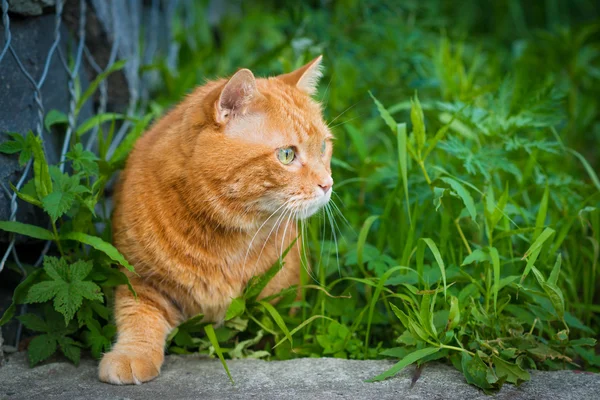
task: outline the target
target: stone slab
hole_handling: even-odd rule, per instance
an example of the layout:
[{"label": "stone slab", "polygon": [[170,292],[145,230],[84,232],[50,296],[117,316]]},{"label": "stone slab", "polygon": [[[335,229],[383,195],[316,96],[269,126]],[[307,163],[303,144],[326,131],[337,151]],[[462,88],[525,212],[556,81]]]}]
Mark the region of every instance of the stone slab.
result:
[{"label": "stone slab", "polygon": [[326,358],[316,359],[298,359],[286,361],[233,360],[228,363],[236,385],[231,385],[219,361],[195,356],[167,356],[161,375],[156,380],[137,386],[115,386],[99,382],[96,375],[97,361],[83,360],[78,368],[67,362],[53,362],[33,368],[28,367],[24,353],[10,355],[0,370],[0,399],[60,400],[81,399],[248,399],[408,399],[421,400],[448,399],[452,400],[475,399],[504,399],[523,400],[544,399],[583,400],[600,398],[600,374],[569,371],[545,372],[532,371],[532,380],[517,387],[507,384],[495,396],[488,396],[474,387],[466,384],[461,374],[449,366],[440,364],[426,365],[415,385],[411,389],[411,379],[414,367],[409,367],[394,378],[382,382],[368,383],[364,381],[394,364],[390,361],[357,361]]}]

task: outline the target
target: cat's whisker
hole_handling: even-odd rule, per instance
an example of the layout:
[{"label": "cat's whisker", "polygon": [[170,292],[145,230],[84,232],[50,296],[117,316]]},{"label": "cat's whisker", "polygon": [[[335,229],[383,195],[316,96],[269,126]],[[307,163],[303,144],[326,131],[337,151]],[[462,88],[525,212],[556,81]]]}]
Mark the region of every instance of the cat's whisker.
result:
[{"label": "cat's whisker", "polygon": [[339,259],[339,250],[336,231],[334,225],[334,219],[332,215],[331,216],[330,205],[326,203],[327,216],[328,214],[330,224],[332,231],[332,235],[334,239],[336,254],[336,259],[339,273],[341,274],[340,264]]},{"label": "cat's whisker", "polygon": [[329,126],[330,129],[333,129],[339,126],[343,125],[356,119],[364,116],[364,114],[361,114],[357,116],[347,120],[341,122],[333,126]]},{"label": "cat's whisker", "polygon": [[300,222],[300,226],[302,229],[302,238],[306,237],[306,241],[307,245],[306,246],[302,245],[302,251],[304,254],[304,268],[309,277],[314,281],[317,282],[319,281],[312,275],[312,272],[309,264],[308,263],[308,255],[306,252],[306,247],[308,247],[308,228],[307,224],[303,221]]},{"label": "cat's whisker", "polygon": [[326,105],[328,105],[329,97],[327,97],[330,85],[331,85],[333,79],[334,73],[332,73],[328,84],[322,98],[321,99],[321,103],[326,97]]},{"label": "cat's whisker", "polygon": [[360,101],[348,107],[337,116],[331,121],[327,124],[330,129],[331,129],[331,124],[337,120],[340,117],[348,111],[350,110],[360,103]]},{"label": "cat's whisker", "polygon": [[[334,225],[336,228],[339,234],[340,239],[344,239],[345,240],[344,236],[341,229],[340,228],[335,218],[332,213],[332,217],[334,217],[334,218],[332,218]],[[332,209],[333,211],[333,208]]]},{"label": "cat's whisker", "polygon": [[287,230],[289,226],[290,220],[294,213],[294,209],[290,209],[289,215],[288,215],[285,226],[284,231],[282,236],[281,245],[281,255],[283,258],[283,252],[284,254],[286,248],[284,248],[284,246]]},{"label": "cat's whisker", "polygon": [[321,267],[324,262],[323,256],[323,252],[325,239],[325,234],[326,230],[325,221],[326,220],[325,209],[323,206],[320,211],[322,212],[322,217],[321,228],[322,226],[321,233],[321,242],[319,258],[319,267]]},{"label": "cat's whisker", "polygon": [[[335,217],[332,211],[332,215],[331,213],[333,223],[339,234],[340,241],[342,240],[346,241],[346,240],[343,233],[339,226]],[[340,270],[339,259],[339,248],[336,248],[338,260],[338,270]],[[331,202],[332,208],[330,209],[334,210],[334,206],[336,206],[335,203]],[[343,216],[339,210],[338,209],[338,213],[343,217]]]},{"label": "cat's whisker", "polygon": [[302,258],[301,247],[303,247],[304,243],[304,237],[302,233],[299,228],[299,224],[301,224],[301,222],[297,217],[295,223],[296,228],[296,232],[300,240],[300,245],[298,246],[296,246],[298,251],[298,255],[300,260],[301,265],[302,263]]},{"label": "cat's whisker", "polygon": [[[275,244],[276,251],[281,258],[285,250],[284,245],[286,232],[289,225],[289,219],[293,211],[293,206],[294,202],[291,202],[288,208],[284,211],[283,218],[279,219],[279,224],[275,232],[275,240],[277,240],[277,234],[280,233],[280,230],[283,229],[281,245],[278,252]],[[285,220],[285,225],[284,223]]]},{"label": "cat's whisker", "polygon": [[[342,219],[346,224],[349,229],[355,234],[356,234],[355,230],[354,229],[346,218],[343,214],[341,210],[335,202],[331,198],[330,202],[332,206],[333,211],[335,211]],[[340,232],[341,234],[341,229]]]},{"label": "cat's whisker", "polygon": [[[300,220],[300,221],[302,232],[303,243],[302,244],[305,262],[300,264],[304,267],[304,268],[310,278],[318,284],[321,285],[321,283],[315,275],[313,275],[312,271],[308,262],[309,259],[307,253],[306,247],[309,245],[305,246],[304,245],[304,239],[305,235],[308,236],[307,234],[308,230],[308,227],[304,220]],[[307,237],[307,242],[305,243],[308,243],[308,239]]]},{"label": "cat's whisker", "polygon": [[324,207],[325,215],[324,224],[325,224],[329,223],[330,227],[330,237],[327,248],[327,258],[328,264],[327,264],[329,267],[329,262],[331,259],[331,254],[332,248],[331,244],[332,242],[336,243],[333,241],[334,237],[334,233],[330,223],[329,216],[329,211],[327,203]]},{"label": "cat's whisker", "polygon": [[243,267],[243,271],[245,271],[246,264],[248,256],[252,247],[252,245],[256,237],[260,231],[275,214],[282,208],[287,204],[285,203],[284,203],[271,214],[262,224],[258,229],[252,238],[248,246],[248,247],[244,260]]},{"label": "cat's whisker", "polygon": [[[277,232],[279,228],[280,224],[280,222],[284,217],[287,213],[287,210],[284,210],[278,217],[272,227],[264,242],[260,252],[258,256],[254,266],[253,267],[252,275],[254,275],[254,271],[255,271],[257,267],[263,252],[270,238],[270,237],[274,230],[277,237]],[[288,205],[291,201],[290,199],[283,204],[284,206]]]}]

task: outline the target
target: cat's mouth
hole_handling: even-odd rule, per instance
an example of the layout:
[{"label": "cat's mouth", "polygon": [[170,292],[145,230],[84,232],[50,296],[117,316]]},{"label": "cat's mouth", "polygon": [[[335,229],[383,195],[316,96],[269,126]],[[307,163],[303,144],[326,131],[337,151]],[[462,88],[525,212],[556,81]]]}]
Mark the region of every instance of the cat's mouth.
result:
[{"label": "cat's mouth", "polygon": [[326,193],[324,193],[308,200],[306,202],[301,210],[297,214],[297,219],[306,219],[310,217],[316,213],[322,208],[330,201],[331,195],[331,189]]}]

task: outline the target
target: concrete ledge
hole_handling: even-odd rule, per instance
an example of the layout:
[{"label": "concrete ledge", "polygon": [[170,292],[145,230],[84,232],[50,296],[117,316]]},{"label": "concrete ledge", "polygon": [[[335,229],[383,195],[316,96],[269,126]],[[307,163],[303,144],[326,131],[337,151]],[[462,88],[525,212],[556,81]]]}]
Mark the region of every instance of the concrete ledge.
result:
[{"label": "concrete ledge", "polygon": [[519,386],[505,385],[501,392],[491,397],[465,383],[461,374],[449,366],[439,364],[427,365],[413,388],[409,388],[414,367],[410,367],[395,377],[384,382],[367,383],[363,380],[374,376],[393,364],[389,361],[358,361],[334,359],[299,359],[286,361],[234,360],[228,363],[236,384],[231,385],[219,361],[195,356],[168,356],[160,377],[153,381],[139,386],[114,386],[99,382],[96,376],[96,361],[84,359],[78,368],[67,362],[50,363],[30,369],[24,353],[11,355],[0,370],[0,399],[62,399],[245,399],[249,398],[266,399],[432,399],[579,399],[600,399],[600,374],[569,371],[547,372],[532,372],[532,381]]}]

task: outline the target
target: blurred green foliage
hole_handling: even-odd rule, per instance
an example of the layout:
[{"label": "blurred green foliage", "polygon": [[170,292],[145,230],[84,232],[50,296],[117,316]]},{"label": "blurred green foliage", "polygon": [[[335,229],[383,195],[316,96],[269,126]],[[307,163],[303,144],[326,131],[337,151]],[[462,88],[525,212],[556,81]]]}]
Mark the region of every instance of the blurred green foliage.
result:
[{"label": "blurred green foliage", "polygon": [[[402,358],[394,372],[411,362],[447,358],[465,374],[467,381],[492,391],[505,381],[518,383],[529,378],[522,368],[599,367],[592,340],[575,338],[594,336],[599,326],[597,301],[600,215],[599,147],[600,143],[600,25],[598,5],[589,1],[468,1],[459,3],[447,1],[354,1],[282,3],[274,2],[240,6],[209,30],[200,7],[192,31],[181,23],[181,68],[174,72],[162,67],[165,87],[157,92],[156,109],[175,103],[183,93],[207,77],[224,76],[243,66],[262,76],[290,71],[322,53],[326,70],[319,96],[336,139],[333,164],[337,207],[325,210],[324,217],[311,223],[306,236],[315,267],[304,283],[314,284],[312,277],[329,292],[306,289],[300,318],[284,315],[291,298],[277,306],[290,327],[301,326],[291,352],[277,346],[271,357],[330,355],[364,359],[384,355]],[[242,337],[259,329],[263,351],[265,329],[279,338],[288,337],[262,306],[244,307],[248,324]]]},{"label": "blurred green foliage", "polygon": [[[527,369],[583,368],[597,371],[600,365],[594,339],[600,327],[599,308],[600,210],[600,24],[598,3],[585,0],[501,1],[342,1],[229,3],[229,11],[215,26],[208,23],[205,4],[200,1],[192,14],[179,13],[175,20],[179,67],[173,71],[162,58],[144,68],[159,72],[161,84],[152,97],[150,114],[141,116],[118,156],[107,160],[105,150],[96,155],[82,154],[74,144],[72,157],[83,186],[109,179],[121,165],[132,142],[155,114],[159,115],[206,79],[229,75],[241,67],[251,68],[258,76],[288,72],[323,53],[326,72],[317,98],[324,104],[326,118],[336,137],[333,163],[335,202],[306,225],[302,239],[309,251],[313,271],[303,273],[302,301],[294,301],[294,290],[284,291],[276,306],[257,300],[252,286],[230,306],[224,327],[206,329],[199,316],[181,325],[167,339],[171,353],[203,352],[225,358],[251,357],[277,359],[324,356],[359,359],[389,357],[400,359],[396,365],[373,380],[387,379],[409,364],[443,359],[464,373],[466,381],[491,392],[506,382],[518,384],[530,378]],[[63,250],[74,264],[81,257],[95,262],[90,276],[82,275],[76,280],[54,278],[63,287],[92,280],[101,286],[105,300],[89,283],[76,315],[80,325],[52,330],[60,319],[50,309],[47,324],[25,316],[23,323],[61,345],[64,336],[97,355],[109,346],[115,332],[107,310],[111,287],[124,281],[109,264],[122,261],[104,241],[88,254],[71,242],[91,244],[91,239],[77,232],[109,238],[108,234],[81,224],[84,217],[70,208],[67,221],[52,232],[27,232],[72,245]],[[21,302],[30,301],[33,281],[51,282],[48,271],[35,275],[18,290]],[[73,202],[102,201],[99,184],[73,196]],[[32,193],[31,198],[57,217],[71,203],[57,209]],[[14,152],[36,148],[33,139],[5,149]],[[69,193],[67,178],[54,171],[51,180]],[[64,343],[63,353],[72,353],[73,342]],[[94,221],[108,222],[108,216],[94,216]],[[44,358],[34,354],[32,363]]]}]

